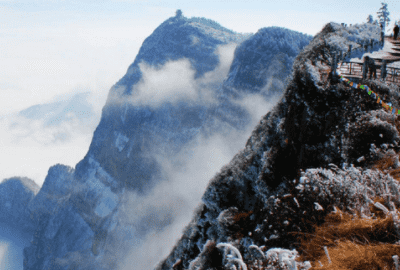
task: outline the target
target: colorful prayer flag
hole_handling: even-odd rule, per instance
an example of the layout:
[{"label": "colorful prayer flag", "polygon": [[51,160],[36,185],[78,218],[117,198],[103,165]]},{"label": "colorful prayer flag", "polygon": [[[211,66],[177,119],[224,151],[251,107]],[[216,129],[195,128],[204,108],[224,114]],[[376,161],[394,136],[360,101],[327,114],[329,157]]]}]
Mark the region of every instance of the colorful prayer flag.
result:
[{"label": "colorful prayer flag", "polygon": [[[381,104],[382,107],[393,114],[396,114],[396,109],[392,107],[392,105],[390,102],[388,103],[383,102],[379,96],[366,85],[357,84],[345,78],[339,73],[338,73],[343,80],[347,83],[354,88],[357,88],[364,89],[372,98],[377,99],[377,103]],[[400,109],[397,109],[397,115],[400,115]]]}]

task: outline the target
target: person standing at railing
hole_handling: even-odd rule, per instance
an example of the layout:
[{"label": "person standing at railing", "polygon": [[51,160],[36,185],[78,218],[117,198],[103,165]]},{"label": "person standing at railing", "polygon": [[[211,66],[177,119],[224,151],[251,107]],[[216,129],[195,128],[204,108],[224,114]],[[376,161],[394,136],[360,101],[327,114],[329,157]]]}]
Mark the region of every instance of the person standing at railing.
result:
[{"label": "person standing at railing", "polygon": [[399,31],[399,26],[396,24],[393,31],[394,31],[394,40],[397,40],[397,38]]},{"label": "person standing at railing", "polygon": [[374,79],[376,79],[376,68],[375,61],[371,58],[369,56],[365,56],[365,59],[367,63],[367,74],[369,69],[369,79],[373,78],[372,77],[372,75],[374,75]]}]

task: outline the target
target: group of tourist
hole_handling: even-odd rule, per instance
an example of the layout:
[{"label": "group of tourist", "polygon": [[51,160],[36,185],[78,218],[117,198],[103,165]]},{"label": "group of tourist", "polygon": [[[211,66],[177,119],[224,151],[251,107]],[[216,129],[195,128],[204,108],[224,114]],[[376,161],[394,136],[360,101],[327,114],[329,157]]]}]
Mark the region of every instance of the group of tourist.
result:
[{"label": "group of tourist", "polygon": [[393,30],[394,34],[394,40],[396,40],[399,32],[399,26],[396,24]]},{"label": "group of tourist", "polygon": [[[365,59],[367,63],[367,74],[369,70],[369,78],[371,79],[373,75],[376,80],[376,68],[375,61],[371,58],[369,56],[365,56]],[[399,27],[396,23],[395,26],[393,30],[394,34],[393,36],[394,40],[398,40],[397,39],[399,32]],[[383,30],[383,26],[381,23],[381,27]]]}]

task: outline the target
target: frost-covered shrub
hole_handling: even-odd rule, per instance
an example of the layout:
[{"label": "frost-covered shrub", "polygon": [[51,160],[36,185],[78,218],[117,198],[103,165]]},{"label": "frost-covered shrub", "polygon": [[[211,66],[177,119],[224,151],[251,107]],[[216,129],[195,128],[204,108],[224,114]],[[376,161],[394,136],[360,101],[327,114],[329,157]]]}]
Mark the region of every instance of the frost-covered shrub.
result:
[{"label": "frost-covered shrub", "polygon": [[243,261],[242,255],[236,247],[229,243],[219,243],[216,247],[223,250],[223,265],[228,268],[229,268],[234,265],[238,265],[237,269],[246,270],[247,270],[247,266],[246,265]]},{"label": "frost-covered shrub", "polygon": [[235,224],[236,220],[235,221],[235,216],[237,215],[239,211],[238,211],[237,207],[230,207],[230,208],[225,210],[221,212],[220,213],[217,219],[218,222],[221,227],[226,228]]},{"label": "frost-covered shrub", "polygon": [[248,248],[249,252],[253,259],[264,260],[266,259],[265,255],[261,249],[256,245],[250,245]]},{"label": "frost-covered shrub", "polygon": [[352,147],[349,152],[349,156],[355,160],[356,160],[361,156],[365,156],[368,161],[373,161],[379,158],[382,158],[382,155],[377,154],[382,150],[378,149],[375,151],[371,150],[371,144],[378,146],[385,144],[395,144],[400,139],[398,130],[394,124],[397,117],[382,110],[377,110],[375,111],[370,111],[362,114],[357,117],[355,122],[350,124],[349,133],[349,138],[350,138]]},{"label": "frost-covered shrub", "polygon": [[385,207],[390,205],[388,194],[393,194],[396,196],[391,196],[392,200],[398,207],[400,204],[400,196],[399,192],[400,184],[389,175],[386,175],[379,171],[375,170],[366,170],[356,167],[350,167],[343,170],[337,170],[336,172],[322,168],[318,169],[308,169],[301,175],[309,182],[303,185],[299,184],[301,196],[302,200],[309,198],[314,198],[321,205],[326,205],[324,208],[332,209],[333,205],[335,205],[342,209],[356,209],[366,215],[370,215],[369,208],[369,204],[372,203],[375,197],[381,197],[385,198]]},{"label": "frost-covered shrub", "polygon": [[299,263],[294,260],[298,257],[298,252],[295,250],[290,250],[278,248],[271,248],[266,252],[266,256],[268,263],[267,270],[273,270],[271,269],[282,270],[286,269],[291,270],[306,270],[310,268],[311,268],[311,265],[308,261],[306,262]]},{"label": "frost-covered shrub", "polygon": [[191,262],[189,266],[189,270],[204,270],[221,265],[222,261],[222,254],[217,248],[215,241],[211,240],[208,240],[204,246],[202,252]]}]

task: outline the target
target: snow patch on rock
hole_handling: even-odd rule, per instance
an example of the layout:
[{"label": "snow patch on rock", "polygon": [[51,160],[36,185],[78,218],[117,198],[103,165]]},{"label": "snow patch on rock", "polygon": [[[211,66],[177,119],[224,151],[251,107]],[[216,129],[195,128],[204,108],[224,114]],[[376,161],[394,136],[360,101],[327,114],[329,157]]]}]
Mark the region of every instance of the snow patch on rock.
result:
[{"label": "snow patch on rock", "polygon": [[126,145],[129,140],[129,138],[119,132],[116,132],[115,130],[114,134],[116,137],[115,143],[115,147],[117,147],[119,151],[120,152],[124,149]]},{"label": "snow patch on rock", "polygon": [[96,206],[95,212],[98,216],[103,217],[107,216],[109,214],[114,210],[118,203],[118,196],[109,189],[111,188],[107,188],[103,191],[102,195],[104,196],[100,199],[100,203]]}]

